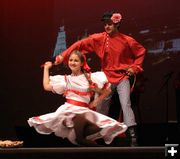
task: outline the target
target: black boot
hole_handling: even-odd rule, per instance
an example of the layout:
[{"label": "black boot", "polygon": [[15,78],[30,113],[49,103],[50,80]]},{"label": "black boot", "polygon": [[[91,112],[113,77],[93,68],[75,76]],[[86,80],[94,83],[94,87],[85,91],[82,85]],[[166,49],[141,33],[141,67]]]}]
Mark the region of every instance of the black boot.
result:
[{"label": "black boot", "polygon": [[130,126],[128,129],[128,133],[131,139],[130,145],[131,147],[138,146],[137,139],[137,135],[136,126]]}]

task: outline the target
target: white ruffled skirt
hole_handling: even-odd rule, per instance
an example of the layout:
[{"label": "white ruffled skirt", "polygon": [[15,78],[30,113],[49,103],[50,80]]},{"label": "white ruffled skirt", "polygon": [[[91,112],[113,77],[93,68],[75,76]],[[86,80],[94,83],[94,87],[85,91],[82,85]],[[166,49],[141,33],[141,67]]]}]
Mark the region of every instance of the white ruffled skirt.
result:
[{"label": "white ruffled skirt", "polygon": [[117,136],[123,133],[127,130],[127,126],[123,123],[120,123],[115,120],[111,118],[91,110],[85,107],[75,106],[68,103],[64,103],[66,104],[60,106],[55,112],[43,115],[30,118],[29,117],[28,124],[32,127],[34,127],[37,132],[41,134],[49,134],[54,133],[56,136],[64,138],[68,138],[68,140],[74,144],[77,144],[76,139],[76,135],[75,133],[73,119],[76,115],[77,114],[81,114],[85,113],[85,117],[92,122],[98,126],[102,130],[97,133],[87,136],[86,138],[93,141],[99,138],[103,138],[106,144],[110,144],[116,136]]}]

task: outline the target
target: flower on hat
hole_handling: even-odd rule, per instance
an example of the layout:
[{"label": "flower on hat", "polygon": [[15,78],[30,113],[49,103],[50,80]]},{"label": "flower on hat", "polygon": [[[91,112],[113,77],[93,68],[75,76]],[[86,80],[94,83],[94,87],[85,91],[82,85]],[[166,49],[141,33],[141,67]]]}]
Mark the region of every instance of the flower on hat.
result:
[{"label": "flower on hat", "polygon": [[121,21],[122,17],[120,13],[113,13],[113,15],[111,17],[112,22],[115,23],[119,23]]}]

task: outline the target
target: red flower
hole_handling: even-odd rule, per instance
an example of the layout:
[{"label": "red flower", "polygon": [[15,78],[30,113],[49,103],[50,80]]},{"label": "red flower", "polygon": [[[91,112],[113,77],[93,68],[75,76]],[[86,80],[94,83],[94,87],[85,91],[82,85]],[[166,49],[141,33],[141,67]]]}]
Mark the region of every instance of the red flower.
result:
[{"label": "red flower", "polygon": [[122,17],[120,13],[114,13],[111,17],[112,22],[115,23],[119,23],[121,21]]}]

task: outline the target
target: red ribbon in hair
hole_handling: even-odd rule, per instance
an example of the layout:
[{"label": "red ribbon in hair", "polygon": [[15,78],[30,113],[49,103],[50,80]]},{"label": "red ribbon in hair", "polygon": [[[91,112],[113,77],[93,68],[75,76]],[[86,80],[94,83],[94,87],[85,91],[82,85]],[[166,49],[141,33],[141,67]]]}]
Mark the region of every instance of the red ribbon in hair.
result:
[{"label": "red ribbon in hair", "polygon": [[87,63],[86,58],[85,54],[84,56],[83,54],[84,60],[83,69],[88,72],[90,72],[91,69]]}]

